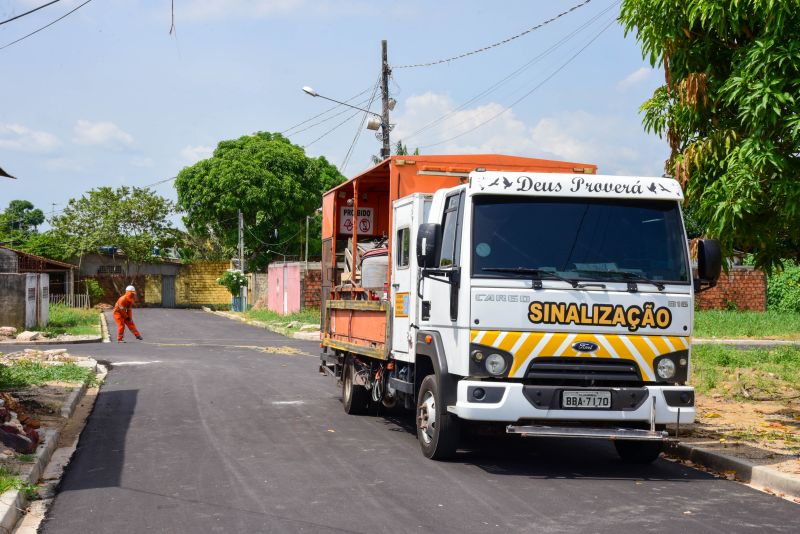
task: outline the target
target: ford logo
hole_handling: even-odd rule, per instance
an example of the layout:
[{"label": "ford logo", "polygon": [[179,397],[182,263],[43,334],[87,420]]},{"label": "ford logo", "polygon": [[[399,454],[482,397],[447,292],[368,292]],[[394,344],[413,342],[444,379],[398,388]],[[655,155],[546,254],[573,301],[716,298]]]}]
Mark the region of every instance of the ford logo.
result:
[{"label": "ford logo", "polygon": [[575,350],[579,352],[587,353],[596,351],[599,348],[597,344],[590,342],[581,341],[573,344],[572,347]]}]

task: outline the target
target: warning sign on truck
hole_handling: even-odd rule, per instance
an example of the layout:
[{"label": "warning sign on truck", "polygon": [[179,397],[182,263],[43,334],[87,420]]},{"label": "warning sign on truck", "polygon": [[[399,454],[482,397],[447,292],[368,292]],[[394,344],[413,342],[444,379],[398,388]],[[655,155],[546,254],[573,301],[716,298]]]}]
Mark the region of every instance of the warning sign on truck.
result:
[{"label": "warning sign on truck", "polygon": [[358,208],[358,216],[354,220],[354,208],[350,207],[341,207],[339,217],[339,234],[352,234],[354,225],[357,225],[357,233],[360,235],[372,235],[374,227],[374,217],[373,208]]}]

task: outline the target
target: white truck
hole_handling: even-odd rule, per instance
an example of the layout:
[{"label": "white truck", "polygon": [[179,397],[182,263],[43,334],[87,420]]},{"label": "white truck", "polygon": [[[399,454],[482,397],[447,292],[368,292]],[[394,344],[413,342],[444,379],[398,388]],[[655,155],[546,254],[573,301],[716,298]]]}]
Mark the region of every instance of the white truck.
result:
[{"label": "white truck", "polygon": [[[349,278],[351,289],[330,283],[325,304],[321,370],[342,379],[344,407],[350,413],[365,413],[370,403],[401,404],[416,411],[417,436],[425,456],[436,460],[453,456],[464,424],[503,424],[506,432],[526,436],[612,439],[621,458],[639,463],[656,460],[668,436],[666,426],[692,423],[695,417],[694,390],[689,384],[694,293],[717,282],[721,264],[720,245],[711,239],[698,241],[695,278],[681,212],[683,194],[680,185],[671,178],[610,176],[572,173],[494,171],[479,169],[464,174],[458,185],[428,193],[412,193],[392,201],[385,287],[359,287],[357,266]],[[360,267],[361,279],[366,281],[375,246]],[[369,339],[384,338],[385,345]]]}]

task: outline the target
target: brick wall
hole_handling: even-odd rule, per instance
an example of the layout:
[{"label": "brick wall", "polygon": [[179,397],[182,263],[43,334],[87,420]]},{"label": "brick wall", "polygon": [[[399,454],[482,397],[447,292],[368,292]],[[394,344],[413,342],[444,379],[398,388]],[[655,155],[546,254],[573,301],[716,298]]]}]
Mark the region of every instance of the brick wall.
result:
[{"label": "brick wall", "polygon": [[309,269],[305,274],[303,281],[303,300],[302,304],[303,308],[319,308],[321,304],[321,297],[322,275],[321,270],[315,269]]},{"label": "brick wall", "polygon": [[728,275],[722,273],[716,287],[705,291],[697,295],[698,308],[702,310],[715,309],[725,309],[734,304],[736,309],[743,310],[766,311],[766,278],[763,272],[747,266],[735,266],[730,268]]},{"label": "brick wall", "polygon": [[161,275],[145,275],[145,296],[144,301],[147,306],[160,306],[162,302],[162,280]]},{"label": "brick wall", "polygon": [[224,286],[219,285],[216,281],[230,266],[229,262],[199,262],[191,264],[184,265],[177,274],[175,283],[176,295],[176,305],[180,307],[194,307],[204,305],[231,305],[231,295]]}]

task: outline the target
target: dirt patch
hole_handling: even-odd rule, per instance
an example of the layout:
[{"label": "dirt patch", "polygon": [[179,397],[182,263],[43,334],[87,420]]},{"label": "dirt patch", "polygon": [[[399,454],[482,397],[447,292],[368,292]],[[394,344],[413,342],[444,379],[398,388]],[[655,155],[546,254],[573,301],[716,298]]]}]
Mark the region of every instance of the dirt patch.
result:
[{"label": "dirt patch", "polygon": [[290,347],[286,346],[282,346],[278,347],[268,346],[261,349],[262,352],[270,354],[295,355],[306,354],[295,348]]},{"label": "dirt patch", "polygon": [[697,414],[696,421],[692,429],[681,437],[681,441],[732,456],[746,459],[760,465],[767,465],[787,473],[800,474],[800,399],[793,398],[777,401],[745,401],[726,398],[722,394],[710,395],[698,394],[696,400]]}]

